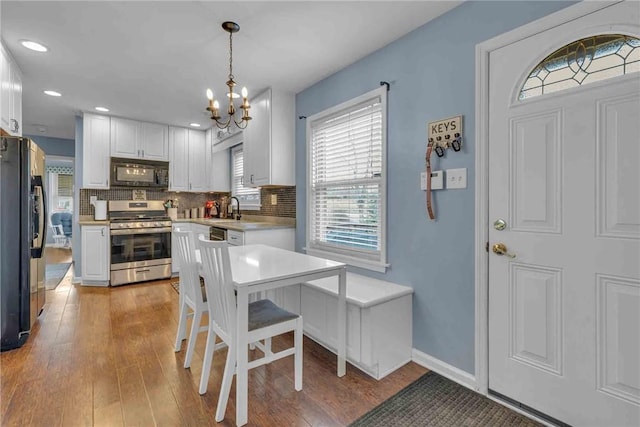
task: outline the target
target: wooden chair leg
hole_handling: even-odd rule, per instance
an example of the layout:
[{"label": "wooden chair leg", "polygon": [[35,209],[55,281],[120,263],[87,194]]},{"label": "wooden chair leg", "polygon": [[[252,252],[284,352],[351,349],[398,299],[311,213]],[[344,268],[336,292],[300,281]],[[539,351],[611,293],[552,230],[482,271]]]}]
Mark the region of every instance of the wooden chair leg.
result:
[{"label": "wooden chair leg", "polygon": [[187,349],[185,357],[184,368],[189,368],[191,364],[197,338],[199,332],[202,313],[199,309],[194,314],[191,326],[191,330],[188,342]]},{"label": "wooden chair leg", "polygon": [[216,339],[216,334],[212,327],[210,326],[207,333],[207,339],[202,370],[199,389],[199,392],[202,396],[207,390],[209,377],[212,364],[215,353]]},{"label": "wooden chair leg", "polygon": [[233,378],[236,368],[236,357],[233,343],[228,343],[228,352],[225,366],[224,373],[219,395],[218,403],[216,411],[215,420],[220,423],[224,418],[225,414]]},{"label": "wooden chair leg", "polygon": [[175,345],[175,352],[180,351],[182,342],[186,336],[186,329],[187,313],[188,309],[185,303],[180,304],[179,320],[176,338]]},{"label": "wooden chair leg", "polygon": [[295,372],[294,370],[295,391],[302,391],[303,365],[303,330],[302,317],[297,318],[297,324],[296,328],[294,332],[294,343],[295,349],[294,358]]}]

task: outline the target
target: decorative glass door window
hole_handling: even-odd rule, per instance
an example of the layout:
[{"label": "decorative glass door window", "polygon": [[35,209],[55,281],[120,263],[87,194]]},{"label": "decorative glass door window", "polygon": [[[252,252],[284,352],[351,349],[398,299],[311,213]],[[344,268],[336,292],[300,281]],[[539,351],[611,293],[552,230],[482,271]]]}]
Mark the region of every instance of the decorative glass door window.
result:
[{"label": "decorative glass door window", "polygon": [[548,56],[535,67],[526,80],[519,94],[519,101],[615,77],[640,71],[640,39],[629,36],[617,34],[607,34],[588,37],[568,44]]}]

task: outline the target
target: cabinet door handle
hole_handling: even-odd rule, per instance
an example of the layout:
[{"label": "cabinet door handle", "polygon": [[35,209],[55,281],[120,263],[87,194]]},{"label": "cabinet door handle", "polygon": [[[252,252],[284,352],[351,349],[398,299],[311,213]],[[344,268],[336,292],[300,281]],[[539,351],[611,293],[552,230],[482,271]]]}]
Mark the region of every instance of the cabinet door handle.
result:
[{"label": "cabinet door handle", "polygon": [[105,230],[103,227],[101,230],[101,235],[104,236],[105,236]]},{"label": "cabinet door handle", "polygon": [[146,156],[145,155],[144,150],[142,150],[142,157]]},{"label": "cabinet door handle", "polygon": [[253,185],[254,181],[254,176],[252,173],[251,178],[251,182]]}]

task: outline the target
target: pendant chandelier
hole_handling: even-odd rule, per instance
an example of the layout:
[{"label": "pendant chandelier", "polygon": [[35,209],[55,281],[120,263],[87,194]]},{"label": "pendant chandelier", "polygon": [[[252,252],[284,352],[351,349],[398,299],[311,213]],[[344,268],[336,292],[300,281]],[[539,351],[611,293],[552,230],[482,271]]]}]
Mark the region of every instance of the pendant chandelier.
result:
[{"label": "pendant chandelier", "polygon": [[228,80],[226,83],[229,89],[228,94],[228,105],[227,109],[228,117],[226,120],[222,120],[219,111],[220,106],[218,101],[214,99],[213,93],[211,89],[207,89],[207,96],[209,104],[206,110],[211,113],[211,118],[215,123],[218,128],[223,129],[229,128],[233,122],[240,129],[246,128],[251,117],[249,115],[248,93],[246,87],[242,87],[242,103],[240,107],[242,110],[242,117],[238,121],[235,116],[236,110],[234,104],[234,97],[239,97],[233,90],[236,85],[233,74],[232,57],[232,35],[240,30],[240,26],[236,23],[228,21],[222,24],[222,28],[229,33],[229,71]]}]

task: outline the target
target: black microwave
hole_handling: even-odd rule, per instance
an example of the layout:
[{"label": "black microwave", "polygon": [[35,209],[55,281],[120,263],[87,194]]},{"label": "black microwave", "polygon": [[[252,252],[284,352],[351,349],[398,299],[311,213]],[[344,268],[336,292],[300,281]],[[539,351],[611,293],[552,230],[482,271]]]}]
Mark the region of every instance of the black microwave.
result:
[{"label": "black microwave", "polygon": [[135,159],[111,158],[111,183],[110,187],[142,187],[158,189],[168,189],[169,175],[169,162],[153,161]]}]

